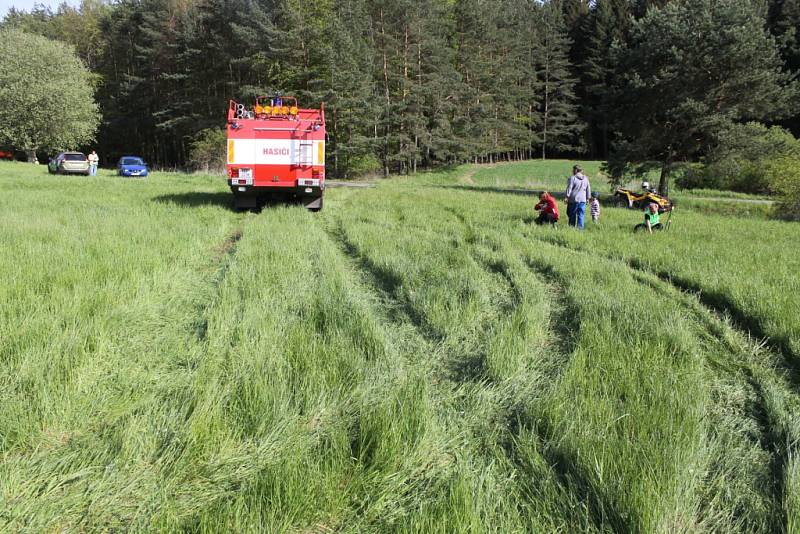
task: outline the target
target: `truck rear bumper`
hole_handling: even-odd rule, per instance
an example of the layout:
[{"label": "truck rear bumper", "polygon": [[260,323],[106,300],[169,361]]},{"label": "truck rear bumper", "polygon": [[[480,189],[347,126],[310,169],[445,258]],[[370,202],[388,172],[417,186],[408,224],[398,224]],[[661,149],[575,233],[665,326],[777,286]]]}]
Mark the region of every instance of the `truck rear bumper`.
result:
[{"label": "truck rear bumper", "polygon": [[234,195],[252,195],[268,197],[287,197],[291,198],[308,197],[317,197],[322,196],[324,189],[324,184],[320,187],[288,186],[284,187],[270,186],[238,185],[234,185],[229,182],[229,186]]},{"label": "truck rear bumper", "polygon": [[287,202],[298,201],[310,209],[321,207],[321,200],[323,195],[324,187],[276,187],[275,186],[267,187],[239,185],[229,185],[234,197],[234,206],[238,209],[247,209],[256,208],[270,201],[280,201]]}]

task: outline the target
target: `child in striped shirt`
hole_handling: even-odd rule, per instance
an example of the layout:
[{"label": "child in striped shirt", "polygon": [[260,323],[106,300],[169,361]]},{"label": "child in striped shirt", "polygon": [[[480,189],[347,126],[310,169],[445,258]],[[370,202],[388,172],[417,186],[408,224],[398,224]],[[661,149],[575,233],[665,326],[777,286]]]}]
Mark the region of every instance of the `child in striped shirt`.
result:
[{"label": "child in striped shirt", "polygon": [[600,215],[600,206],[597,192],[592,192],[592,194],[589,202],[591,218],[594,223],[598,223]]}]

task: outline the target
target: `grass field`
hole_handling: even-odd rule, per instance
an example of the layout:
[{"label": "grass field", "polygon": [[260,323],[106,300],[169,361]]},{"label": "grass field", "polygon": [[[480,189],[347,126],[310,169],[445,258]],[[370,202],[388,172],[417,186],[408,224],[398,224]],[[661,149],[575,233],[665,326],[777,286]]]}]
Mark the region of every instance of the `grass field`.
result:
[{"label": "grass field", "polygon": [[316,215],[294,206],[269,207],[260,213],[234,213],[222,178],[155,173],[147,180],[50,176],[24,164],[0,164],[0,531],[362,532],[800,532],[800,281],[800,235],[797,225],[688,208],[677,210],[670,231],[651,235],[631,233],[641,214],[609,207],[588,231],[534,227],[531,195],[508,189],[562,189],[567,161],[458,169],[382,181],[374,189],[329,189],[324,211]]}]

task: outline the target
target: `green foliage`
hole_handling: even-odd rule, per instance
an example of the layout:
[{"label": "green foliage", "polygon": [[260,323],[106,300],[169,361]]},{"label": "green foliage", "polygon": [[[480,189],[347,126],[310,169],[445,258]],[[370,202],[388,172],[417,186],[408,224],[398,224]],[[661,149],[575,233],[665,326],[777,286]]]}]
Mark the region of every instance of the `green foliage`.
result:
[{"label": "green foliage", "polygon": [[780,218],[789,220],[800,221],[800,155],[796,154],[791,156],[785,156],[766,162],[763,171],[767,178],[771,191],[780,197],[780,202],[775,210],[775,215]]},{"label": "green foliage", "polygon": [[333,2],[214,0],[191,2],[159,0],[97,4],[95,0],[84,0],[80,8],[36,9],[29,13],[12,11],[2,23],[73,44],[99,78],[98,96],[104,115],[99,136],[101,153],[140,153],[155,164],[182,165],[189,160],[190,142],[203,129],[221,127],[228,98],[250,103],[254,96],[278,92],[298,96],[303,107],[326,103],[329,175],[341,177],[356,175],[363,162],[379,158],[384,172],[414,173],[416,169],[468,160],[492,161],[529,158],[542,151],[542,137],[547,129],[546,152],[565,152],[580,146],[574,76],[567,55],[570,29],[561,20],[558,6],[515,0],[471,0],[380,3],[372,0]]},{"label": "green foliage", "polygon": [[374,175],[382,173],[382,163],[374,154],[367,154],[359,157],[352,157],[349,163],[348,168],[350,174],[355,177],[367,175]]},{"label": "green foliage", "polygon": [[99,64],[106,42],[100,27],[101,21],[107,17],[113,8],[107,3],[101,0],[81,0],[77,7],[64,2],[59,3],[54,12],[43,3],[38,3],[28,12],[11,8],[2,23],[3,27],[18,29],[25,32],[41,35],[50,39],[66,43],[74,49],[78,56],[91,71],[95,72]]},{"label": "green foliage", "polygon": [[201,170],[205,172],[222,172],[225,170],[227,143],[227,133],[225,129],[217,128],[210,128],[199,132],[191,144],[189,159],[189,163],[197,170]]},{"label": "green foliage", "polygon": [[[648,173],[659,167],[665,176],[688,161],[707,160],[726,130],[744,121],[768,118],[800,134],[794,103],[787,107],[786,81],[797,73],[800,0],[741,1],[589,0],[430,0],[387,3],[371,0],[302,2],[294,0],[119,1],[82,0],[79,6],[35,7],[29,12],[11,9],[0,25],[57,40],[71,46],[91,70],[103,118],[97,136],[101,154],[139,153],[157,165],[189,165],[191,142],[203,129],[222,127],[228,99],[251,103],[254,96],[278,92],[298,96],[303,107],[326,103],[328,174],[346,178],[360,173],[364,162],[379,159],[384,175],[469,161],[490,163],[546,156],[565,157],[585,150],[594,159],[608,159],[611,145],[619,140],[609,173]],[[783,123],[775,121],[779,110],[788,110]]]},{"label": "green foliage", "polygon": [[616,112],[613,94],[618,58],[611,52],[615,44],[624,42],[627,37],[632,21],[631,11],[632,7],[628,0],[609,0],[601,2],[595,2],[578,33],[574,38],[578,40],[578,56],[576,63],[580,69],[579,73],[581,80],[578,88],[582,105],[581,114],[588,126],[589,149],[592,154],[596,154],[604,159],[608,157],[613,134],[612,125]]},{"label": "green foliage", "polygon": [[541,140],[541,157],[545,160],[548,149],[554,149],[559,152],[581,151],[580,140],[580,133],[584,126],[577,119],[577,103],[575,93],[576,80],[570,71],[569,54],[571,43],[559,3],[548,3],[542,8],[541,29],[541,46],[537,60],[536,76],[539,81],[541,98],[539,106],[542,118],[539,133]]},{"label": "green foliage", "polygon": [[755,2],[735,0],[689,0],[667,4],[663,9],[652,9],[632,27],[630,44],[620,50],[619,74],[621,82],[616,98],[619,114],[616,126],[620,135],[610,162],[611,173],[617,176],[636,166],[661,169],[660,191],[668,193],[669,175],[675,163],[694,159],[707,155],[723,135],[741,121],[780,117],[789,111],[797,94],[796,85],[784,71],[774,42],[764,29],[762,15]]},{"label": "green foliage", "polygon": [[[775,38],[779,47],[785,70],[790,73],[797,73],[800,69],[800,0],[768,0],[767,27]],[[796,114],[785,119],[781,124],[790,128],[793,134],[800,135],[800,116]]]},{"label": "green foliage", "polygon": [[0,144],[7,144],[27,152],[30,159],[38,151],[48,151],[60,149],[74,149],[92,140],[100,119],[97,105],[94,101],[91,75],[71,49],[49,39],[12,29],[0,29]]},{"label": "green foliage", "polygon": [[775,193],[774,180],[780,177],[772,173],[775,160],[795,159],[800,157],[800,142],[790,133],[779,126],[767,127],[758,123],[748,123],[734,126],[720,135],[718,146],[714,148],[707,163],[685,166],[676,182],[683,189],[705,188],[736,191],[745,193],[766,194]]}]

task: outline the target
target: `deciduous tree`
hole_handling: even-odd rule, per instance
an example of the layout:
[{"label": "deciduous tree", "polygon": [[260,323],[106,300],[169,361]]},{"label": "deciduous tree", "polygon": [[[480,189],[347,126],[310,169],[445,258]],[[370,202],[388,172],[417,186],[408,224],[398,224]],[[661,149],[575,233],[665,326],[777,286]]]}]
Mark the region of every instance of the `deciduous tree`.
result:
[{"label": "deciduous tree", "polygon": [[72,49],[52,40],[13,29],[1,29],[0,34],[0,142],[25,151],[30,161],[36,161],[36,152],[40,150],[73,149],[92,140],[100,118],[92,87],[92,76],[75,54]]}]

